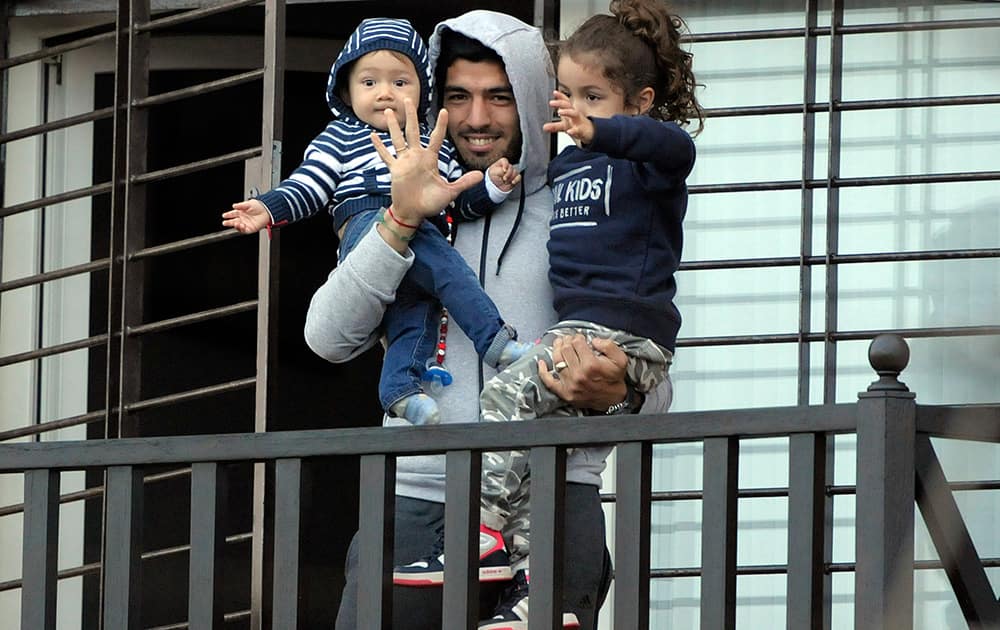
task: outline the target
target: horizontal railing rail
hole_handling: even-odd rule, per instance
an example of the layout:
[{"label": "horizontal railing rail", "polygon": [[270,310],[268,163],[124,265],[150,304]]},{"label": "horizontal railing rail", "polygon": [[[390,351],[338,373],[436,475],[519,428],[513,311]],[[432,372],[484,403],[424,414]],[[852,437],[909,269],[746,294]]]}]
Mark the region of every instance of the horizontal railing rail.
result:
[{"label": "horizontal railing rail", "polygon": [[[228,381],[129,403],[125,405],[125,411],[133,412],[196,400],[230,392],[252,389],[256,382],[255,377],[245,377]],[[86,424],[105,420],[107,410],[103,409],[60,419],[42,422],[0,432],[0,442],[28,436],[39,435],[48,431]],[[116,406],[111,412],[117,414],[120,410]]]},{"label": "horizontal railing rail", "polygon": [[456,424],[443,427],[409,427],[328,429],[248,434],[227,434],[35,443],[0,443],[0,472],[21,472],[40,469],[71,470],[93,467],[174,464],[196,461],[249,461],[336,456],[438,454],[455,450],[492,450],[546,446],[586,446],[632,441],[659,443],[699,440],[709,437],[765,437],[803,433],[851,433],[855,428],[855,404],[783,407],[674,413],[667,415],[642,414],[615,419],[614,424],[601,417],[551,419],[530,425],[480,423]]},{"label": "horizontal railing rail", "polygon": [[919,405],[916,414],[916,426],[918,431],[933,437],[996,443],[1000,443],[1000,406],[992,405],[956,405],[952,406],[938,405]]}]

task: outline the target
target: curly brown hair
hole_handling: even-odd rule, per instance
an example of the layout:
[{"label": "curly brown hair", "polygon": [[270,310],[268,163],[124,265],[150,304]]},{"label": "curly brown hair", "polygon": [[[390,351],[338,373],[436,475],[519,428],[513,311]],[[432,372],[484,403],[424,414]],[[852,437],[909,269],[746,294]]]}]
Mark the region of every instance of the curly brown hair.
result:
[{"label": "curly brown hair", "polygon": [[612,0],[610,4],[611,15],[597,15],[588,19],[565,41],[558,46],[558,54],[578,58],[584,55],[592,55],[601,66],[605,77],[614,85],[622,89],[626,103],[633,104],[639,92],[646,87],[653,87],[655,96],[649,116],[687,126],[693,119],[699,121],[694,136],[703,129],[704,114],[695,94],[697,84],[692,67],[693,55],[680,46],[681,32],[687,30],[686,23],[661,0]]}]

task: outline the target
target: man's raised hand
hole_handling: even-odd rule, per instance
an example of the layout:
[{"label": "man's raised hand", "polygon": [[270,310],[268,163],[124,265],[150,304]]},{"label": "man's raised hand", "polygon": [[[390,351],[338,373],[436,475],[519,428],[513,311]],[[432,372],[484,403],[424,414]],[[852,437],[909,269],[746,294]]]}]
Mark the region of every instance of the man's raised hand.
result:
[{"label": "man's raised hand", "polygon": [[405,223],[418,224],[424,218],[435,216],[462,192],[478,183],[484,177],[481,171],[473,171],[465,174],[454,182],[449,182],[441,175],[438,165],[438,153],[445,137],[447,126],[447,111],[440,110],[427,147],[421,145],[419,121],[415,106],[411,99],[407,98],[404,102],[405,114],[405,133],[401,130],[394,111],[387,109],[385,113],[391,142],[396,152],[390,151],[375,133],[371,133],[371,140],[376,150],[390,171],[393,214]]}]

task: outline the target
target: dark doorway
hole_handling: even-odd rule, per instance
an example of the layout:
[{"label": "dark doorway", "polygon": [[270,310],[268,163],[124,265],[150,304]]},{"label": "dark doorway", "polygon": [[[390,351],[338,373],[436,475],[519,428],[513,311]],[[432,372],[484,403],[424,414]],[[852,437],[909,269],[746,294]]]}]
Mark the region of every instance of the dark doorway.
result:
[{"label": "dark doorway", "polygon": [[[302,326],[309,299],[335,264],[337,243],[327,213],[282,230],[279,269],[279,330],[275,412],[268,420],[269,430],[290,430],[379,424],[381,416],[376,391],[380,353],[374,350],[346,365],[332,365],[314,355],[303,342]],[[141,337],[141,400],[255,375],[256,318],[253,311]],[[141,294],[145,324],[256,298],[257,238],[245,236],[149,259],[143,266]],[[300,594],[301,628],[331,628],[343,580],[343,556],[357,524],[357,460],[313,462],[310,499],[306,506]],[[263,95],[259,84],[248,84],[160,106],[149,111],[148,170],[162,169],[260,145]],[[157,245],[218,231],[222,209],[246,197],[242,162],[151,184],[147,187],[146,246]],[[253,432],[254,391],[242,390],[143,411],[135,416],[136,436]],[[326,73],[287,72],[282,170],[286,176],[298,163],[308,142],[324,127],[330,116],[325,104]],[[156,554],[142,566],[142,627],[152,627],[185,622],[187,616],[187,552]],[[146,553],[188,544],[190,478],[182,476],[146,484],[143,541]],[[250,542],[245,540],[226,545],[226,611],[244,611],[250,608]],[[230,537],[251,532],[252,492],[251,466],[245,464],[229,466],[229,509],[225,530]],[[149,78],[151,95],[236,74],[238,70],[154,71]],[[110,119],[94,124],[94,183],[105,182],[111,178],[112,125]],[[92,256],[96,259],[108,256],[110,198],[106,195],[94,199]],[[87,502],[85,533],[85,563],[100,561],[102,508],[100,499]],[[107,332],[107,273],[92,276],[91,334]],[[103,409],[105,399],[104,348],[91,352],[90,408]],[[84,627],[98,628],[98,576],[85,578]],[[113,105],[114,76],[97,76],[95,108]],[[103,425],[91,425],[89,438],[105,437]],[[227,628],[249,628],[248,617],[227,624]],[[103,480],[94,477],[87,485],[100,485]]]}]

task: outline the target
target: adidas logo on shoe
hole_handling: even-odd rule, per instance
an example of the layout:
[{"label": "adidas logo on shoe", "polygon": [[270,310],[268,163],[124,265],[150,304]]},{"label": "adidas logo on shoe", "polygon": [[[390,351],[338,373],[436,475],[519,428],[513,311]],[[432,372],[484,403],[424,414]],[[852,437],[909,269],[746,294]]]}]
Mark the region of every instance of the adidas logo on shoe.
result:
[{"label": "adidas logo on shoe", "polygon": [[[503,581],[511,579],[512,575],[509,562],[509,558],[501,533],[481,525],[479,537],[479,581],[484,582]],[[444,580],[443,530],[430,556],[406,565],[394,568],[393,583],[400,586],[440,586]]]}]

